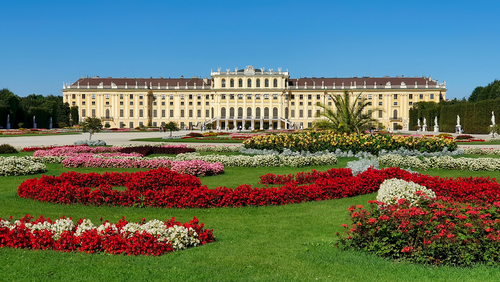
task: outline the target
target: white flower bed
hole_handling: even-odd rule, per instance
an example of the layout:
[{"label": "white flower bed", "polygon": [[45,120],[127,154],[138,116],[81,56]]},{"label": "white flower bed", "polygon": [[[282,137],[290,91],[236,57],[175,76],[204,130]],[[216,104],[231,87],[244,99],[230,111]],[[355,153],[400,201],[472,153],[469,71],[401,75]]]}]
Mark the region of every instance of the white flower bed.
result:
[{"label": "white flower bed", "polygon": [[33,174],[42,173],[46,171],[46,165],[40,159],[32,157],[27,156],[23,157],[14,157],[16,156],[8,157],[0,157],[0,176],[7,176],[26,175]]},{"label": "white flower bed", "polygon": [[500,155],[500,149],[492,148],[487,148],[471,147],[467,147],[469,148],[465,148],[461,149],[463,150],[465,154],[482,155]]},{"label": "white flower bed", "polygon": [[214,162],[219,162],[225,166],[240,167],[272,167],[285,166],[298,167],[314,165],[332,165],[337,163],[337,158],[332,154],[326,154],[314,157],[292,156],[268,155],[247,156],[239,155],[235,156],[215,155],[208,155],[202,156],[198,153],[188,153],[184,154],[180,154],[175,157],[156,157],[156,159],[183,160],[193,160],[197,159],[213,163]]},{"label": "white flower bed", "polygon": [[426,158],[422,157],[403,157],[399,155],[385,155],[378,158],[379,163],[384,166],[397,167],[410,167],[425,170],[430,168],[454,170],[483,171],[500,171],[500,159],[490,158],[453,158],[449,156],[435,157]]},{"label": "white flower bed", "polygon": [[[426,198],[431,199],[436,197],[434,191],[413,182],[408,182],[404,180],[394,178],[392,179],[388,179],[383,182],[380,187],[376,198],[378,202],[382,202],[388,205],[392,205],[397,203],[401,199],[405,199],[409,201],[412,205],[416,205],[418,201]],[[417,192],[419,191],[423,192],[419,195]]]}]

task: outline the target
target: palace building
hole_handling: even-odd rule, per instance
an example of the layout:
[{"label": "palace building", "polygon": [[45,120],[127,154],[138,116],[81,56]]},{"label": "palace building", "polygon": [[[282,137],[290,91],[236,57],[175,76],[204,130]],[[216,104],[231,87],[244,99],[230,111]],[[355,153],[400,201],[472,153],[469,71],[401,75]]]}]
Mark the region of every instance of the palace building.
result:
[{"label": "palace building", "polygon": [[446,99],[446,82],[441,83],[428,77],[367,77],[333,78],[317,77],[291,78],[287,70],[258,69],[248,66],[243,69],[211,71],[211,78],[183,78],[116,78],[84,77],[71,84],[63,84],[63,99],[71,106],[78,106],[80,119],[90,116],[100,118],[112,127],[160,126],[171,121],[177,122],[180,127],[198,127],[211,124],[213,128],[253,128],[267,129],[310,128],[315,120],[320,119],[317,115],[322,109],[318,104],[333,106],[330,95],[339,95],[347,91],[355,97],[360,93],[369,102],[368,113],[386,128],[408,130],[410,108],[418,101],[431,101],[438,102]]}]

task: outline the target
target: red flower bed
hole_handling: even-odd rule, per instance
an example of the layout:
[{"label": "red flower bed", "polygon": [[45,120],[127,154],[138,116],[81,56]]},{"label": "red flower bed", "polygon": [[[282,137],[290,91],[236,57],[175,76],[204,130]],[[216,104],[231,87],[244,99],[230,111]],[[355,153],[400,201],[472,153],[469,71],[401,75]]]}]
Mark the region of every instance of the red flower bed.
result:
[{"label": "red flower bed", "polygon": [[[27,179],[18,188],[19,197],[34,199],[38,201],[67,204],[78,203],[86,205],[101,205],[142,206],[173,208],[201,208],[278,205],[348,197],[375,192],[385,179],[398,178],[414,182],[432,189],[438,195],[444,197],[452,197],[462,202],[491,203],[500,200],[500,185],[487,178],[468,178],[446,179],[411,173],[397,168],[391,168],[379,170],[371,169],[352,177],[350,169],[332,169],[325,172],[315,171],[293,175],[283,176],[267,174],[261,177],[261,183],[283,185],[279,188],[272,187],[256,188],[243,184],[234,189],[223,187],[212,189],[203,186],[197,177],[181,174],[162,168],[144,172],[128,173],[105,173],[101,175],[94,173],[84,174],[73,172],[64,173],[57,177],[44,175],[39,179]],[[112,186],[125,186],[125,191],[115,190]]]},{"label": "red flower bed", "polygon": [[[158,228],[154,229],[152,233],[146,227],[143,232],[138,230],[131,232],[127,221],[123,218],[116,224],[111,224],[106,221],[99,228],[86,226],[90,223],[81,218],[75,226],[69,218],[71,224],[67,224],[68,220],[63,217],[61,220],[55,221],[41,217],[34,221],[32,216],[27,215],[21,219],[12,223],[12,216],[8,222],[0,217],[0,247],[6,247],[39,250],[49,249],[64,252],[78,251],[84,253],[102,253],[136,255],[149,255],[158,256],[179,249],[168,240],[158,235],[154,235]],[[202,245],[215,241],[212,230],[204,229],[204,225],[195,218],[187,223],[182,224],[173,218],[164,222],[159,222],[165,232],[171,227],[188,231],[189,236],[196,238],[196,245]],[[59,221],[65,221],[65,225],[59,233],[50,228],[53,224],[57,225]],[[146,223],[144,218],[142,224]]]},{"label": "red flower bed", "polygon": [[33,147],[26,147],[21,150],[23,152],[28,152],[42,150],[50,150],[55,148],[64,147],[71,147],[88,146],[84,144],[85,145],[73,145],[55,146],[51,146]]}]

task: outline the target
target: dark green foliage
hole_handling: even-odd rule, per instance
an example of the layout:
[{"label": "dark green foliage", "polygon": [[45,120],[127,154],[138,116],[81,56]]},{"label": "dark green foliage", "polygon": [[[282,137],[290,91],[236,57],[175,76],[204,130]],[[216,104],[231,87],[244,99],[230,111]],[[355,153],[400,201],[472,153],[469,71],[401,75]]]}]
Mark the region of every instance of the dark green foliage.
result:
[{"label": "dark green foliage", "polygon": [[18,152],[14,147],[9,144],[4,144],[0,145],[0,154],[5,154],[18,153]]},{"label": "dark green foliage", "polygon": [[489,84],[485,87],[480,86],[476,87],[472,93],[471,94],[468,100],[470,102],[474,102],[492,99],[495,99],[500,98],[500,82],[499,80],[495,80]]},{"label": "dark green foliage", "polygon": [[70,125],[75,125],[79,124],[79,115],[78,106],[71,106],[69,112],[70,110],[70,117],[69,122],[70,120]]}]

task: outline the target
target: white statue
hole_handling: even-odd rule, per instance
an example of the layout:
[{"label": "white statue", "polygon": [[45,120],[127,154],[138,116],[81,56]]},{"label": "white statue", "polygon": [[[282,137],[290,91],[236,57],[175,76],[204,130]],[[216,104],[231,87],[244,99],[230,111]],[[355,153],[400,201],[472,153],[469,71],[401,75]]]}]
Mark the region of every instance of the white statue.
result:
[{"label": "white statue", "polygon": [[426,119],[424,116],[423,123],[424,127],[428,125],[426,123]]},{"label": "white statue", "polygon": [[420,128],[421,124],[420,123],[420,119],[418,119],[417,122],[418,127]]},{"label": "white statue", "polygon": [[460,126],[460,118],[458,114],[457,117],[457,126]]},{"label": "white statue", "polygon": [[492,126],[495,126],[495,118],[494,111],[492,111],[492,119],[491,117]]},{"label": "white statue", "polygon": [[435,116],[434,123],[434,125],[435,127],[439,125],[438,124],[437,116]]}]

